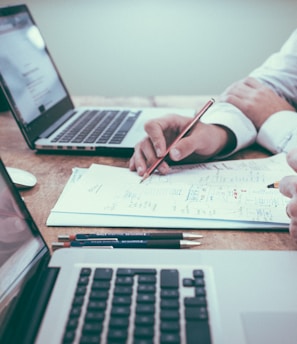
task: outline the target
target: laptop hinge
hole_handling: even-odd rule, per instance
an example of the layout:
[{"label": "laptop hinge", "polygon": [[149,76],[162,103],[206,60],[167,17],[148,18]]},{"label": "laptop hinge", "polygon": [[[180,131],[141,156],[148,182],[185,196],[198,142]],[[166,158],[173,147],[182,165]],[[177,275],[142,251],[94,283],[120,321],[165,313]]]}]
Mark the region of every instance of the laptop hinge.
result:
[{"label": "laptop hinge", "polygon": [[18,304],[14,312],[14,316],[10,321],[9,325],[5,332],[4,338],[1,338],[1,344],[12,343],[33,344],[36,336],[53,288],[59,272],[59,268],[46,268],[40,275],[37,280],[34,277],[27,285],[22,298],[16,300]]},{"label": "laptop hinge", "polygon": [[[25,339],[24,343],[33,343],[40,325],[42,319],[50,297],[58,275],[60,268],[48,268],[45,275],[38,284],[36,292],[38,292],[31,295],[38,295],[38,299],[32,300],[30,307],[30,313],[31,313],[29,326],[27,323]],[[35,302],[33,309],[32,308],[32,304]]]}]

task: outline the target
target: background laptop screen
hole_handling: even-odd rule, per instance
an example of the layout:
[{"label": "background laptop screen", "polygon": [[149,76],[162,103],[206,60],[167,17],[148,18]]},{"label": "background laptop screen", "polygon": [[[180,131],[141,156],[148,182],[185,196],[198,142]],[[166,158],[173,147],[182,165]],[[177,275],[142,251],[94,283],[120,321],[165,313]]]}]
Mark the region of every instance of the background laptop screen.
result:
[{"label": "background laptop screen", "polygon": [[3,164],[0,159],[0,323],[6,309],[8,309],[8,305],[18,288],[22,284],[22,280],[34,262],[36,262],[36,257],[41,257],[45,247],[46,247],[38,231],[35,232],[33,220],[25,207],[20,197],[15,197],[17,192],[9,181],[8,177],[4,170]]},{"label": "background laptop screen", "polygon": [[47,110],[52,107],[66,97],[66,92],[61,82],[53,64],[46,50],[44,41],[38,29],[31,19],[28,13],[25,11],[0,17],[0,46],[6,49],[0,49],[0,71],[2,76],[2,80],[6,85],[10,92],[22,121],[25,125],[30,123]]}]

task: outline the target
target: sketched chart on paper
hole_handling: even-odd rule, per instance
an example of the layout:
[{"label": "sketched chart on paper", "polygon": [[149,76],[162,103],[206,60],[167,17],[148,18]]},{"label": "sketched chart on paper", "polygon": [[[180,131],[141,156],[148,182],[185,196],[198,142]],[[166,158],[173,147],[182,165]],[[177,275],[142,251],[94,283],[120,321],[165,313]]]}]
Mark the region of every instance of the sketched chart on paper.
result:
[{"label": "sketched chart on paper", "polygon": [[217,162],[190,166],[182,166],[174,167],[169,175],[163,176],[155,174],[140,184],[138,176],[127,169],[93,164],[71,188],[65,189],[52,212],[53,214],[59,212],[64,213],[95,214],[99,216],[121,216],[137,218],[165,218],[189,220],[210,219],[233,221],[243,221],[263,223],[288,223],[288,219],[285,213],[286,198],[280,195],[279,191],[266,188],[267,184],[279,179],[286,173],[291,172],[284,164],[280,165],[277,157],[264,159]]}]

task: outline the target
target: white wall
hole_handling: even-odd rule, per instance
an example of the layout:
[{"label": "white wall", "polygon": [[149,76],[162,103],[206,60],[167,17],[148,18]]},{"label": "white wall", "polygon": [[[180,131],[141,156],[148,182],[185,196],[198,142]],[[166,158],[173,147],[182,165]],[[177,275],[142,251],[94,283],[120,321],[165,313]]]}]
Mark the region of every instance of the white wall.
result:
[{"label": "white wall", "polygon": [[[268,55],[277,50],[288,36],[297,26],[297,0],[103,0],[26,0],[41,30],[56,63],[71,94],[76,95],[90,95],[125,96],[134,95],[217,94],[232,82],[242,77],[265,60]],[[15,2],[0,0],[0,4]]]}]

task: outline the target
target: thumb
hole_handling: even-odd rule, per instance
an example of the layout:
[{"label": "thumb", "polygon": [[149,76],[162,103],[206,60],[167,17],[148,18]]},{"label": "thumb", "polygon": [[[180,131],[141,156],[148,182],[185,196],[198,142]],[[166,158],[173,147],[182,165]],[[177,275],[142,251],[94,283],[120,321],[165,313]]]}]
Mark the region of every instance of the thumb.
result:
[{"label": "thumb", "polygon": [[286,159],[287,157],[287,161],[290,167],[292,167],[296,172],[297,170],[297,148],[295,148],[291,150],[287,153]]},{"label": "thumb", "polygon": [[286,176],[282,178],[279,184],[279,191],[284,195],[290,198],[291,198],[296,195],[297,195],[297,176],[293,175],[289,176]]}]

